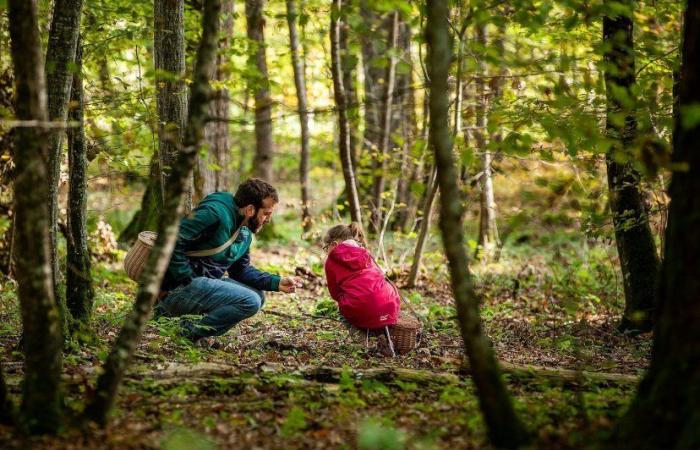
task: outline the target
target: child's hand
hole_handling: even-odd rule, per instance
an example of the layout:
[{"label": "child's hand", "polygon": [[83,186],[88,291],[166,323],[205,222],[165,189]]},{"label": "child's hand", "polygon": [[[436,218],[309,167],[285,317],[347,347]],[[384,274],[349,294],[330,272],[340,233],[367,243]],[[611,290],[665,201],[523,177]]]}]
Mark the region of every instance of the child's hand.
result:
[{"label": "child's hand", "polygon": [[280,280],[279,286],[279,290],[286,293],[294,293],[297,288],[302,288],[302,282],[300,278],[296,277],[285,277]]}]

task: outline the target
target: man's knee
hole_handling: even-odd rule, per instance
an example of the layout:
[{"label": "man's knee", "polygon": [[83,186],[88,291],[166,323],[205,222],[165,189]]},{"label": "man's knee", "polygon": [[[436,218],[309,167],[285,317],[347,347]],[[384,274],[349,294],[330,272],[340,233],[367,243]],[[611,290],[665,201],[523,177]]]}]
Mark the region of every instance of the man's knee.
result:
[{"label": "man's knee", "polygon": [[248,317],[252,316],[258,312],[264,303],[264,294],[260,291],[254,289],[250,289],[247,296],[245,296],[243,304],[243,308]]}]

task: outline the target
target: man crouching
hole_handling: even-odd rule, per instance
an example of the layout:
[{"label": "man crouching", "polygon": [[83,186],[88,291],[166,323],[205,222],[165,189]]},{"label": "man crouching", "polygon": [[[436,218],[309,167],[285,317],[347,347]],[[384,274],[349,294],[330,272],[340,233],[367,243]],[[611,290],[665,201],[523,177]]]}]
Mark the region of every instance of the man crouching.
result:
[{"label": "man crouching", "polygon": [[253,233],[257,233],[271,218],[279,200],[276,189],[268,183],[259,179],[248,179],[239,186],[235,196],[227,192],[215,192],[205,197],[190,215],[181,220],[176,244],[163,281],[155,314],[173,317],[188,315],[202,315],[201,319],[182,318],[182,333],[190,340],[204,346],[211,346],[216,343],[209,337],[222,335],[239,322],[256,314],[266,300],[262,291],[294,292],[301,282],[295,277],[285,277],[261,271],[251,265],[249,252]]}]

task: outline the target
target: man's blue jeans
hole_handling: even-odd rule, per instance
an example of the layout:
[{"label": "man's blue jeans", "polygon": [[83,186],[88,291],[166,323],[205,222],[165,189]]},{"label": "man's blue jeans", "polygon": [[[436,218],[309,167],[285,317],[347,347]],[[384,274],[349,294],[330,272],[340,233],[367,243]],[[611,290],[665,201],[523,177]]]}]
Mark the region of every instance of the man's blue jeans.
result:
[{"label": "man's blue jeans", "polygon": [[176,317],[186,315],[203,315],[201,319],[182,318],[181,323],[183,335],[194,341],[202,337],[222,335],[240,321],[256,314],[263,304],[265,299],[263,292],[228,278],[217,279],[204,277],[197,277],[187,286],[176,288],[160,301],[157,307],[157,314],[170,317]]}]

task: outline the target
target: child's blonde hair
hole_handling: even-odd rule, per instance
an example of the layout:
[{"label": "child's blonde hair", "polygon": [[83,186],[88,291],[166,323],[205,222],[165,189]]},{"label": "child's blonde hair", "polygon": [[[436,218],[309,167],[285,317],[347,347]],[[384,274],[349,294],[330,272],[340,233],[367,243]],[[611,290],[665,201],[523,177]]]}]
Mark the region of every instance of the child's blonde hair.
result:
[{"label": "child's blonde hair", "polygon": [[345,240],[353,239],[359,242],[360,244],[365,245],[365,239],[361,224],[357,222],[353,222],[347,225],[342,224],[331,227],[326,233],[323,239],[324,246],[328,246],[334,242],[341,242]]}]

